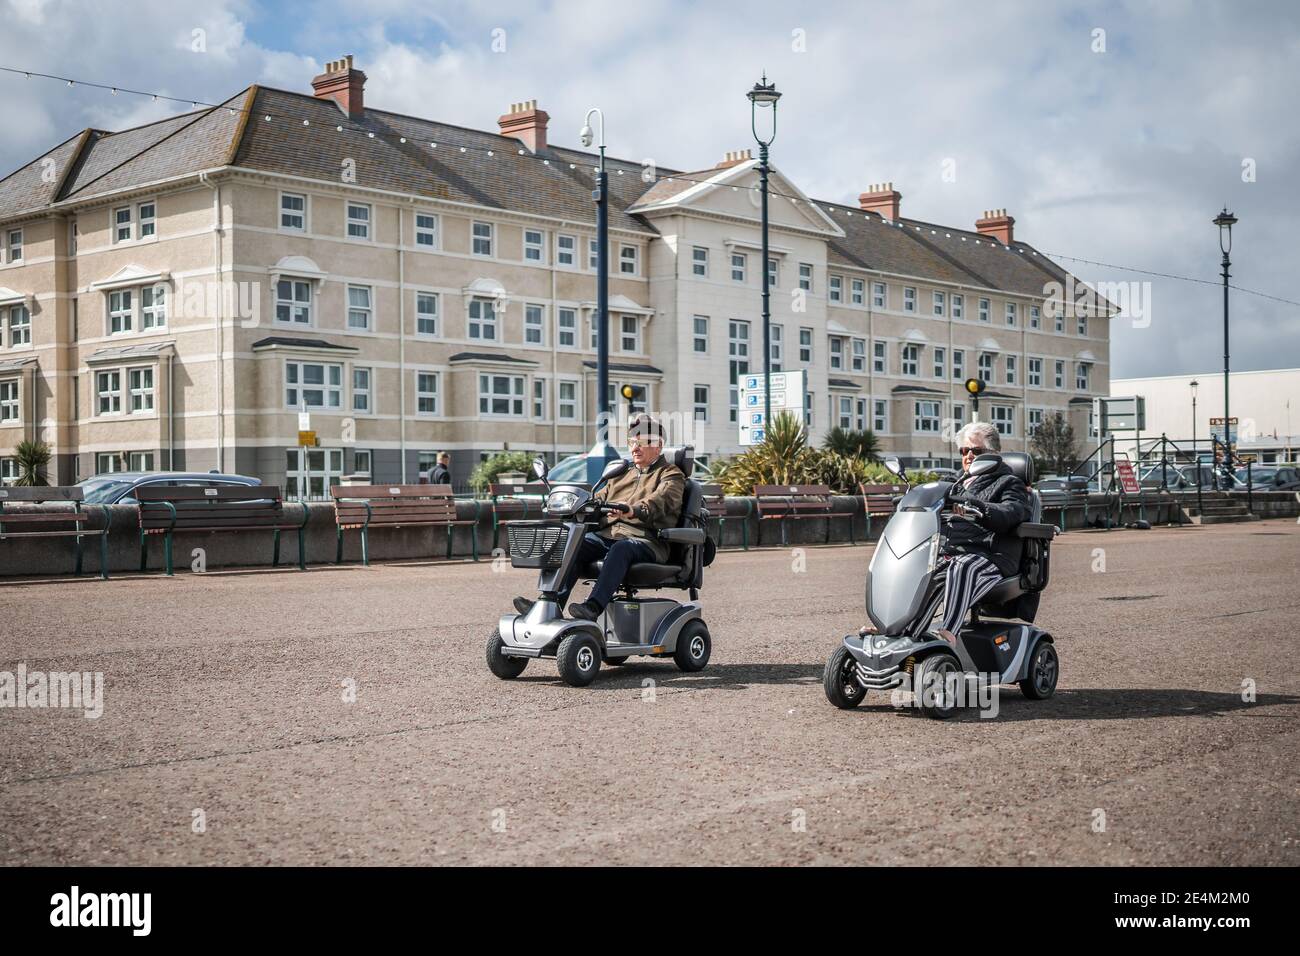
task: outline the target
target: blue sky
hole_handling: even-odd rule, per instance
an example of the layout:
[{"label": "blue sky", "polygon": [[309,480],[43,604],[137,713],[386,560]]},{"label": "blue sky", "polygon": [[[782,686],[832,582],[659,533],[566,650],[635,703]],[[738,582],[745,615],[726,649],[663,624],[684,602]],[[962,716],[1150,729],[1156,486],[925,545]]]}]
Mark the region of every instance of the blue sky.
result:
[{"label": "blue sky", "polygon": [[[891,180],[903,194],[903,214],[968,229],[985,208],[1006,207],[1017,220],[1017,235],[1042,250],[1214,281],[1220,259],[1212,217],[1225,202],[1241,219],[1234,242],[1235,282],[1298,302],[1300,138],[1293,100],[1300,91],[1300,5],[1286,2],[1132,3],[957,2],[793,4],[764,0],[735,3],[479,2],[256,3],[249,0],[139,0],[116,4],[51,0],[0,0],[0,63],[187,97],[222,100],[253,82],[306,91],[324,62],[350,52],[368,75],[368,104],[488,130],[513,101],[536,98],[551,115],[551,141],[573,146],[587,106],[604,108],[612,153],[683,168],[711,167],[728,150],[751,146],[746,90],[765,68],[784,93],[772,161],[813,197],[851,203],[870,183]],[[1150,282],[1150,325],[1118,322],[1111,335],[1113,376],[1210,372],[1222,365],[1221,297],[1217,288],[1065,261],[1083,279]],[[85,127],[121,128],[165,116],[174,106],[0,74],[0,176]],[[1300,366],[1300,307],[1233,293],[1233,368]],[[204,50],[194,51],[194,30],[203,30]],[[1243,163],[1253,163],[1254,181],[1243,181]]]}]

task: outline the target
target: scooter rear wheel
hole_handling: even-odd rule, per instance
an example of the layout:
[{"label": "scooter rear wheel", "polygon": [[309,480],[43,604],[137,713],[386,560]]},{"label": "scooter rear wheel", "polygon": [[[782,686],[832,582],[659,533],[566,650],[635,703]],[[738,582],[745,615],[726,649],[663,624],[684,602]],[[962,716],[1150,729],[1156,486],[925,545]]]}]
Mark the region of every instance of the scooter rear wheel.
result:
[{"label": "scooter rear wheel", "polygon": [[857,707],[865,698],[867,691],[857,680],[855,662],[847,648],[841,645],[830,656],[824,669],[823,684],[827,699],[838,708],[849,709]]},{"label": "scooter rear wheel", "polygon": [[528,659],[521,657],[507,657],[503,652],[504,643],[498,629],[493,631],[488,640],[486,650],[486,658],[489,669],[497,677],[504,680],[513,679],[519,676],[527,666]]},{"label": "scooter rear wheel", "polygon": [[1032,700],[1044,700],[1050,698],[1054,693],[1059,672],[1059,658],[1052,642],[1044,639],[1037,645],[1027,678],[1019,682],[1019,686],[1024,696]]},{"label": "scooter rear wheel", "polygon": [[699,619],[686,624],[679,635],[673,657],[678,668],[684,672],[696,672],[705,668],[711,655],[711,637],[705,624]]}]

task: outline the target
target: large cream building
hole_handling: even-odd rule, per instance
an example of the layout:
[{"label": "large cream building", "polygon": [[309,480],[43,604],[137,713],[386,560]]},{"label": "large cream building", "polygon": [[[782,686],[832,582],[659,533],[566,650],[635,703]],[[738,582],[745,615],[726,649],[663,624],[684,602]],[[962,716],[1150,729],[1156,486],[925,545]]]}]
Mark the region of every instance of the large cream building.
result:
[{"label": "large cream building", "polygon": [[[439,450],[451,450],[457,483],[485,455],[508,447],[560,457],[589,447],[595,436],[595,210],[592,197],[594,155],[547,143],[547,114],[532,103],[517,103],[486,133],[364,107],[365,76],[345,58],[313,80],[314,96],[252,86],[222,105],[121,132],[86,130],[0,181],[0,479],[14,478],[13,445],[33,436],[50,444],[59,483],[119,469],[233,470],[318,495],[343,474],[363,473],[380,482],[413,481]],[[989,383],[979,410],[1017,450],[1043,415],[1062,410],[1086,440],[1093,395],[1109,395],[1108,318],[1070,314],[1052,301],[1070,277],[1014,235],[1014,219],[995,209],[968,231],[905,218],[891,184],[870,188],[853,207],[810,199],[777,170],[772,171],[771,257],[774,366],[808,371],[805,413],[814,441],[834,426],[871,429],[907,463],[948,463],[953,425],[972,417],[962,380],[977,374]],[[762,369],[760,229],[755,161],[744,151],[694,173],[610,160],[610,386],[641,385],[648,408],[669,416],[705,459],[738,452],[736,379]],[[296,444],[302,411],[321,443],[304,454]]]}]

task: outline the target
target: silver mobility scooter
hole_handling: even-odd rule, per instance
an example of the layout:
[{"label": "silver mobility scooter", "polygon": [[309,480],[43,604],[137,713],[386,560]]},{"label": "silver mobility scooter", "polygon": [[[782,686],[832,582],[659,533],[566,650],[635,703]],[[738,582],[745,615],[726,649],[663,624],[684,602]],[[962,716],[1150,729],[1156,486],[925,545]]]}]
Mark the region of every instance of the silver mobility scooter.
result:
[{"label": "silver mobility scooter", "polygon": [[[869,567],[866,590],[867,613],[878,632],[847,635],[825,665],[823,684],[830,703],[845,709],[860,705],[868,690],[911,689],[922,711],[935,719],[947,718],[989,685],[1017,683],[1025,696],[1036,701],[1053,696],[1057,680],[1058,658],[1051,634],[1032,626],[1042,591],[1048,583],[1050,543],[1057,531],[1054,525],[1041,523],[1041,501],[1031,487],[1032,518],[1014,531],[1024,544],[1019,574],[1004,579],[972,609],[970,621],[959,631],[955,648],[937,634],[937,616],[944,599],[947,565],[940,557],[945,526],[943,512],[951,502],[955,482],[939,481],[908,487],[883,532]],[[981,454],[972,464],[971,474],[987,473],[1004,461],[1028,487],[1035,478],[1032,458],[1022,453]],[[885,465],[908,483],[899,462],[892,458]],[[966,520],[959,516],[946,516],[947,521]]]},{"label": "silver mobility scooter", "polygon": [[[595,495],[608,481],[632,467],[625,459],[611,461],[591,491],[576,485],[549,486],[546,463],[539,457],[532,467],[546,487],[546,520],[510,522],[507,527],[512,566],[539,569],[539,598],[526,615],[505,614],[487,642],[486,657],[489,669],[500,679],[518,678],[531,658],[555,657],[562,680],[573,686],[586,686],[595,678],[602,662],[620,666],[634,656],[672,657],[681,671],[700,671],[708,664],[712,642],[698,599],[706,558],[706,518],[701,485],[687,477],[678,526],[658,532],[670,548],[669,563],[632,563],[619,592],[596,622],[564,618],[557,592],[576,559],[584,534],[597,528],[604,513],[616,510],[598,501]],[[694,450],[689,446],[664,448],[664,459],[690,476]],[[638,598],[638,589],[685,588],[691,600],[683,603],[662,597]],[[603,562],[595,562],[579,570],[580,580],[597,578]]]}]

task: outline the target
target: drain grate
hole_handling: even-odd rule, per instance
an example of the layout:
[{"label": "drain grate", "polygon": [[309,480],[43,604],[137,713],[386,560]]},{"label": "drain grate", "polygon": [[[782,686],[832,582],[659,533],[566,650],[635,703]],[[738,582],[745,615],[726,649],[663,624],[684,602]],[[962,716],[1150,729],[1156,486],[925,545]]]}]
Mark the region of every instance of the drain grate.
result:
[{"label": "drain grate", "polygon": [[1101,597],[1100,600],[1107,601],[1137,601],[1153,599],[1162,595],[1124,595],[1122,596]]}]

